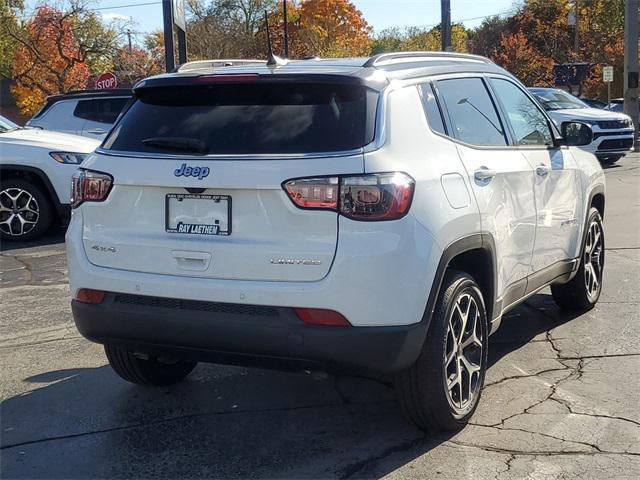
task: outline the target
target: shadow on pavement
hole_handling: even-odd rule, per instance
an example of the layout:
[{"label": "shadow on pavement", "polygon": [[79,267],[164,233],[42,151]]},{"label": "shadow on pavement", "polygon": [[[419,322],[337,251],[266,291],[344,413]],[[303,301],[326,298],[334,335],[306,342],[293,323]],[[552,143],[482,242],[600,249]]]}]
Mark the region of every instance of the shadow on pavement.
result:
[{"label": "shadow on pavement", "polygon": [[[201,364],[186,381],[177,386],[162,388],[143,388],[123,382],[106,366],[53,370],[23,379],[35,389],[2,401],[2,478],[274,478],[378,478],[393,471],[448,440],[452,435],[425,436],[402,418],[391,388],[384,383],[353,377],[315,376]],[[501,329],[491,338],[490,366],[538,335],[574,318],[556,308],[549,295],[537,295],[505,317]],[[81,345],[73,355],[80,355],[91,346]]]},{"label": "shadow on pavement", "polygon": [[0,241],[0,252],[2,252],[20,249],[60,244],[64,243],[65,237],[66,229],[60,227],[52,228],[52,229],[43,236],[35,240],[26,242]]}]

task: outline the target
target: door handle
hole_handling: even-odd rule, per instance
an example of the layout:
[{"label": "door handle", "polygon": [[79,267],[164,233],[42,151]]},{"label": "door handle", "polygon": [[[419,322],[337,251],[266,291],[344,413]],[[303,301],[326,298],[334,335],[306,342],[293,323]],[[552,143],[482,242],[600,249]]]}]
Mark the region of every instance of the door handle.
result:
[{"label": "door handle", "polygon": [[536,168],[536,174],[541,177],[545,177],[549,174],[550,170],[550,167],[546,165],[542,164],[537,167]]},{"label": "door handle", "polygon": [[495,170],[489,169],[486,167],[480,167],[480,169],[479,169],[474,172],[474,176],[475,180],[481,182],[485,182],[489,181],[495,177],[497,172]]},{"label": "door handle", "polygon": [[98,128],[94,128],[96,129],[89,129],[87,132],[91,134],[102,134],[106,133],[106,131],[102,129]]}]

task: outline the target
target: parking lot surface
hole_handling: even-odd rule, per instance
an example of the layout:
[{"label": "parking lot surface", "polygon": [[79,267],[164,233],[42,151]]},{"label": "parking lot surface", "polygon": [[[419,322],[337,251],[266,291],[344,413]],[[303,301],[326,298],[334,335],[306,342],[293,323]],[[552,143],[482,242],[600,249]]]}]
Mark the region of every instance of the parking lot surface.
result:
[{"label": "parking lot surface", "polygon": [[633,153],[606,171],[608,186],[605,221],[606,259],[604,290],[597,308],[580,316],[567,315],[555,306],[547,289],[505,316],[502,327],[490,340],[490,365],[483,397],[471,424],[458,434],[427,436],[401,418],[391,387],[383,381],[318,374],[294,374],[202,364],[180,385],[164,388],[144,388],[124,383],[109,369],[102,348],[81,338],[72,322],[64,253],[64,232],[55,232],[35,245],[3,243],[0,255],[1,478],[20,478],[466,478],[603,479],[640,478],[640,235],[640,155]]}]

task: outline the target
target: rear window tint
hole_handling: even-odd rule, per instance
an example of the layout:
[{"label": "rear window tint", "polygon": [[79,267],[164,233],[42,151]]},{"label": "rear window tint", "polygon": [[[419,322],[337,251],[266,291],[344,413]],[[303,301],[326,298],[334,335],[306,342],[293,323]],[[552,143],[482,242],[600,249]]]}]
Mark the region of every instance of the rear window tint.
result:
[{"label": "rear window tint", "polygon": [[74,116],[84,119],[109,124],[113,124],[124,107],[130,98],[120,97],[117,98],[109,98],[86,100],[79,101],[74,112]]},{"label": "rear window tint", "polygon": [[299,83],[266,83],[260,84],[201,85],[185,87],[154,87],[139,91],[135,102],[129,109],[103,144],[103,148],[130,152],[204,154],[261,154],[331,152],[360,148],[373,140],[375,125],[375,116],[378,93],[363,86],[337,84]]}]

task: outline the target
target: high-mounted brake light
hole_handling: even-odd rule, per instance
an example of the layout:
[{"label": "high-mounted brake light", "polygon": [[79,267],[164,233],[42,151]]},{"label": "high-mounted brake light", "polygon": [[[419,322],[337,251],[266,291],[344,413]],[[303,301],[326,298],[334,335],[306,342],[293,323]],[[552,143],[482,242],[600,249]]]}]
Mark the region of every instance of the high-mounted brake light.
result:
[{"label": "high-mounted brake light", "polygon": [[351,327],[350,322],[341,314],[333,310],[309,308],[295,308],[294,310],[296,314],[304,323],[313,325]]},{"label": "high-mounted brake light", "polygon": [[401,172],[388,172],[371,174],[359,176],[337,176],[295,179],[283,183],[283,187],[296,206],[305,209],[325,209],[338,211],[341,215],[356,220],[378,221],[399,219],[406,215],[411,205],[415,184],[414,180],[406,174]]},{"label": "high-mounted brake light", "polygon": [[204,83],[227,82],[232,82],[253,81],[260,80],[260,74],[212,74],[210,75],[202,75],[197,77],[197,81]]},{"label": "high-mounted brake light", "polygon": [[78,170],[72,175],[71,198],[71,207],[75,208],[84,202],[100,202],[106,199],[113,183],[113,178],[109,175],[105,173],[88,170]]}]

